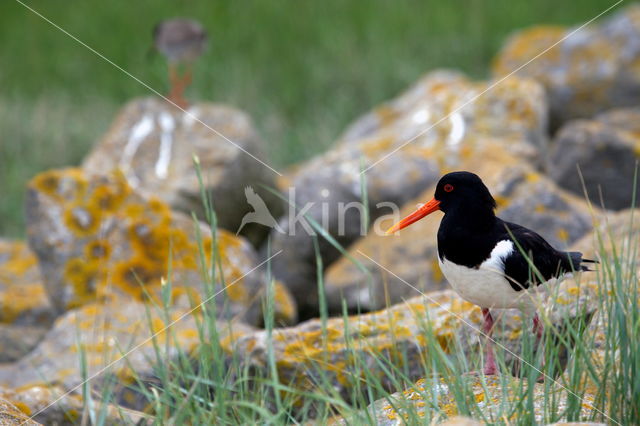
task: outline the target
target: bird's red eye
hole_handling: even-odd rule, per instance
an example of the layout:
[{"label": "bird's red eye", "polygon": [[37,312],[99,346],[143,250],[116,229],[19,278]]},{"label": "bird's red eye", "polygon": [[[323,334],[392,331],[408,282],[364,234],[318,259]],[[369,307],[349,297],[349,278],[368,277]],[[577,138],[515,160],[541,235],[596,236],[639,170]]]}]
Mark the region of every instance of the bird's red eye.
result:
[{"label": "bird's red eye", "polygon": [[452,192],[454,190],[454,186],[450,184],[445,184],[443,189],[444,189],[445,192]]}]

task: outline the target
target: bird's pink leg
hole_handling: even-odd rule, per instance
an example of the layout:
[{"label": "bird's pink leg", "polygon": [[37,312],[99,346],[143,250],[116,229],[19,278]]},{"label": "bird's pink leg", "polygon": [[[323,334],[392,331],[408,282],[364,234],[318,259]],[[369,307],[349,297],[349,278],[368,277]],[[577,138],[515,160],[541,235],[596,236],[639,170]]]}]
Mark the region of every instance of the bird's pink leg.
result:
[{"label": "bird's pink leg", "polygon": [[488,308],[482,308],[482,312],[484,320],[483,329],[484,334],[487,338],[486,345],[485,359],[484,372],[485,375],[497,375],[497,369],[493,347],[492,332],[494,322],[490,312]]},{"label": "bird's pink leg", "polygon": [[533,331],[536,336],[536,345],[539,345],[540,342],[544,331],[544,326],[539,317],[537,313],[536,313],[533,319]]}]

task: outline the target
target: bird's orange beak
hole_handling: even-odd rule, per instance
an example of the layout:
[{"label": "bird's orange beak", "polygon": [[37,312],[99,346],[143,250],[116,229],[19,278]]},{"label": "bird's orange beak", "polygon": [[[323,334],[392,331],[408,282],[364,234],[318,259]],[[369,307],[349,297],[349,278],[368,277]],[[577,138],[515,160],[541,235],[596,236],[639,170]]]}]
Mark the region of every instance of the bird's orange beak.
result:
[{"label": "bird's orange beak", "polygon": [[408,226],[439,209],[440,202],[434,198],[428,202],[423,205],[414,212],[409,215],[397,223],[387,230],[385,234],[388,235],[393,233]]}]

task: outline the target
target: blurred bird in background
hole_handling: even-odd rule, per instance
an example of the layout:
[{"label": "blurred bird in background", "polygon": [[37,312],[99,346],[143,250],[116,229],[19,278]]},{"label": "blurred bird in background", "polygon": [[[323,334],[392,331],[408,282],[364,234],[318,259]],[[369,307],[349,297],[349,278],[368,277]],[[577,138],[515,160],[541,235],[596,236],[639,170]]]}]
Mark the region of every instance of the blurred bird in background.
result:
[{"label": "blurred bird in background", "polygon": [[195,20],[184,18],[174,18],[161,21],[153,29],[154,48],[167,58],[170,83],[168,98],[181,108],[187,107],[188,103],[184,96],[185,88],[192,82],[192,65],[204,51],[206,47],[208,36],[207,32],[201,24]]}]

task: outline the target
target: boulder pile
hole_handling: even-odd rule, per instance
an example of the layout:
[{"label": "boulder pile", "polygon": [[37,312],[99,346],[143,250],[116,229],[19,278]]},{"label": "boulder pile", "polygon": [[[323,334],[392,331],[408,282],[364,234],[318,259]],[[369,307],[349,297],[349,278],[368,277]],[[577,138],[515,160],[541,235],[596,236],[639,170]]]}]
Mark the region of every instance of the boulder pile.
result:
[{"label": "boulder pile", "polygon": [[[225,105],[200,103],[183,112],[157,98],[135,99],[124,107],[78,168],[47,170],[33,177],[26,189],[26,241],[0,239],[0,424],[80,424],[88,407],[87,392],[98,395],[107,382],[114,387],[105,407],[109,424],[144,423],[153,411],[148,395],[162,386],[158,365],[189,364],[212,345],[220,348],[219,361],[261,378],[276,374],[284,397],[298,391],[295,406],[313,412],[314,402],[301,397],[327,386],[346,404],[361,405],[363,416],[384,425],[401,424],[414,418],[438,422],[465,412],[455,390],[461,382],[487,419],[506,419],[502,404],[529,385],[532,421],[545,422],[543,405],[551,394],[562,408],[574,404],[564,388],[551,384],[530,384],[522,377],[430,377],[432,363],[464,359],[469,371],[479,362],[481,311],[451,291],[438,266],[436,240],[439,218],[427,219],[390,237],[383,234],[390,224],[430,198],[440,175],[457,169],[479,173],[497,200],[499,217],[533,228],[557,248],[583,251],[586,256],[621,262],[638,274],[639,226],[630,224],[639,185],[633,183],[640,155],[640,6],[634,4],[586,28],[535,27],[512,35],[495,59],[493,78],[477,82],[454,70],[431,70],[403,93],[364,114],[345,129],[331,150],[293,167],[282,176],[266,160],[267,149],[247,114]],[[598,372],[606,369],[606,316],[598,304],[606,274],[576,275],[557,285],[542,310],[552,337],[581,324],[595,343],[592,355]],[[503,363],[517,376],[530,319],[517,312],[499,312],[495,338],[506,351]],[[552,377],[569,380],[565,371],[576,341],[558,337],[547,344],[561,361],[547,363]],[[588,384],[576,417],[588,418],[600,393]],[[375,381],[388,395],[380,400],[363,392],[362,380]],[[334,424],[350,424],[358,419],[335,416]],[[530,59],[556,42],[555,46],[529,63]],[[475,424],[473,420],[459,418],[455,424]],[[612,241],[625,248],[617,252]]]}]

